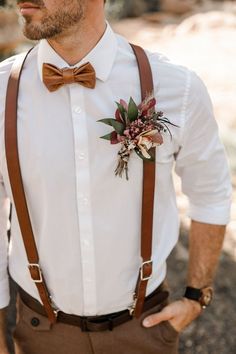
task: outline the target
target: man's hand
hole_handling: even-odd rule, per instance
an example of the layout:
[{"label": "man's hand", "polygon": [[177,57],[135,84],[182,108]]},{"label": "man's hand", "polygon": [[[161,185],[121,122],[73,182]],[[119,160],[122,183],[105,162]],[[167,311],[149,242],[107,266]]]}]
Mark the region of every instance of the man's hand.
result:
[{"label": "man's hand", "polygon": [[9,352],[7,348],[6,339],[6,330],[5,326],[6,320],[6,311],[7,310],[3,309],[1,310],[0,311],[0,353],[3,354],[9,354]]},{"label": "man's hand", "polygon": [[3,354],[10,354],[7,348],[3,348],[3,350],[0,346],[0,353]]},{"label": "man's hand", "polygon": [[[225,225],[214,225],[202,223],[196,221],[192,221],[190,233],[190,253],[188,271],[188,279],[187,284],[192,287],[201,289],[210,285],[213,281],[223,243],[225,231]],[[184,298],[168,305],[160,312],[147,317],[143,322],[144,327],[152,327],[164,321],[168,321],[176,331],[180,332],[194,320],[199,316],[202,311],[201,305],[196,301]]]},{"label": "man's hand", "polygon": [[168,305],[161,311],[155,314],[153,314],[145,318],[143,322],[144,327],[151,327],[159,324],[164,321],[168,321],[177,332],[180,332],[186,327],[201,314],[202,308],[200,304],[196,301],[185,298],[174,302]]}]

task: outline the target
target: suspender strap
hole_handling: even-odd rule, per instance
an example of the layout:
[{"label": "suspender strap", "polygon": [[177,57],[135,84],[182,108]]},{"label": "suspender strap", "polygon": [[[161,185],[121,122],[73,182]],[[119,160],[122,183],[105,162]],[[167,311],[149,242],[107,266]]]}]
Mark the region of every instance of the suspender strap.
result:
[{"label": "suspender strap", "polygon": [[[11,186],[13,198],[18,219],[26,252],[29,264],[29,269],[32,279],[37,287],[42,302],[50,322],[55,324],[56,320],[56,312],[53,308],[48,290],[39,264],[39,258],[29,214],[25,195],[20,166],[18,150],[17,131],[17,107],[20,78],[25,61],[29,53],[19,56],[14,63],[10,74],[7,91],[6,100],[5,125],[5,136],[6,156],[9,178]],[[155,179],[155,163],[143,161],[143,187],[142,210],[141,239],[141,250],[142,264],[140,268],[139,274],[134,296],[134,305],[131,312],[137,317],[141,316],[146,292],[147,284],[152,274],[152,235],[153,215],[154,201]],[[142,97],[143,101],[149,93],[153,93],[153,82],[151,69],[148,58],[142,48],[134,45],[131,45],[136,56],[139,68]]]},{"label": "suspender strap", "polygon": [[52,307],[49,293],[46,286],[39,263],[39,258],[36,245],[28,210],[23,184],[19,160],[17,136],[17,107],[19,88],[20,78],[25,61],[30,51],[25,55],[20,55],[13,64],[8,83],[6,99],[5,124],[5,140],[6,156],[9,178],[11,186],[13,198],[17,215],[25,248],[29,264],[28,265],[32,280],[33,280],[38,290],[39,295],[47,313],[49,319],[52,324],[56,321],[56,314]]},{"label": "suspender strap", "polygon": [[[141,240],[141,249],[142,265],[141,265],[134,295],[134,302],[131,310],[131,314],[138,318],[142,313],[148,281],[152,275],[152,240],[153,218],[154,201],[155,183],[155,162],[149,162],[145,160],[143,163],[143,185],[142,208]],[[141,87],[142,99],[143,100],[154,91],[152,72],[149,61],[145,52],[142,48],[131,44],[137,60],[139,69]],[[153,156],[155,156],[155,149],[153,149]]]}]

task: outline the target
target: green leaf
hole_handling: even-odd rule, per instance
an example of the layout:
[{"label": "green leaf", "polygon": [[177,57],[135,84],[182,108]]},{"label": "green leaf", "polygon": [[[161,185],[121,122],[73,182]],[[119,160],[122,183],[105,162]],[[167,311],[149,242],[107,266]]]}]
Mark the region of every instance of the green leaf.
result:
[{"label": "green leaf", "polygon": [[97,121],[100,122],[110,126],[114,126],[112,124],[112,121],[116,120],[113,118],[105,118]]},{"label": "green leaf", "polygon": [[109,140],[110,142],[112,134],[113,133],[108,133],[110,134],[107,134],[103,136],[99,137],[102,139]]},{"label": "green leaf", "polygon": [[118,134],[121,135],[123,134],[125,128],[124,124],[116,120],[112,120],[112,122],[111,122],[113,127]]},{"label": "green leaf", "polygon": [[132,98],[131,96],[128,107],[128,118],[130,122],[132,122],[137,119],[138,115],[138,108],[136,104]]},{"label": "green leaf", "polygon": [[123,134],[125,127],[125,125],[124,124],[120,122],[115,119],[111,118],[104,118],[106,119],[102,119],[97,122],[100,122],[106,124],[113,127],[118,134],[121,135]]}]

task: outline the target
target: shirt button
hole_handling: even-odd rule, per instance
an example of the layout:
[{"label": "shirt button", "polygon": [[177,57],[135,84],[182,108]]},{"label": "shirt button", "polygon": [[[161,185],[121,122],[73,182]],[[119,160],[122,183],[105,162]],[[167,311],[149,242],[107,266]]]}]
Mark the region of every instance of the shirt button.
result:
[{"label": "shirt button", "polygon": [[81,107],[77,106],[76,105],[73,109],[76,114],[80,114],[82,112]]},{"label": "shirt button", "polygon": [[83,198],[83,203],[84,205],[88,205],[88,198]]},{"label": "shirt button", "polygon": [[37,317],[33,317],[31,320],[31,325],[34,327],[38,327],[40,323],[40,321]]},{"label": "shirt button", "polygon": [[79,155],[79,159],[82,160],[86,159],[85,158],[85,153],[81,152]]},{"label": "shirt button", "polygon": [[79,200],[80,205],[88,205],[89,199],[85,197],[80,197]]},{"label": "shirt button", "polygon": [[91,243],[87,240],[83,240],[82,243],[85,248],[89,248],[90,244]]}]

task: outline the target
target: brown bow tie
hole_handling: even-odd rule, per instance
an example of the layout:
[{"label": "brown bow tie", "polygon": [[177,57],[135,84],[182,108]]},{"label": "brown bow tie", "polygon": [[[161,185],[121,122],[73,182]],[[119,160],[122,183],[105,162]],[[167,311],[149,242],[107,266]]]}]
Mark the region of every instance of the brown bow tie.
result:
[{"label": "brown bow tie", "polygon": [[46,86],[50,92],[55,91],[65,84],[77,83],[91,89],[95,88],[96,80],[96,74],[94,69],[92,65],[88,62],[79,67],[71,68],[73,69],[67,68],[60,69],[53,65],[46,63],[43,64],[43,81]]}]

